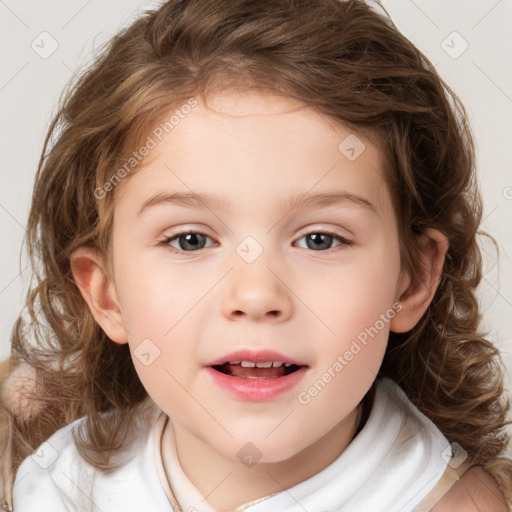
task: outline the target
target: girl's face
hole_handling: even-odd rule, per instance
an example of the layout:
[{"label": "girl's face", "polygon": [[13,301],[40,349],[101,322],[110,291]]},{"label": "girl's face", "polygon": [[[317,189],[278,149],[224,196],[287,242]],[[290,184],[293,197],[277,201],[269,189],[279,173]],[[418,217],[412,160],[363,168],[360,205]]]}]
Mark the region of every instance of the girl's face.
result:
[{"label": "girl's face", "polygon": [[357,406],[374,381],[384,355],[391,322],[400,307],[398,300],[410,279],[401,270],[396,222],[378,149],[367,140],[310,109],[280,97],[245,92],[214,96],[209,109],[199,99],[193,108],[182,108],[166,132],[157,128],[148,138],[149,159],[117,188],[113,233],[114,291],[127,338],[115,340],[129,343],[137,373],[152,399],[171,417],[179,444],[202,445],[230,459],[252,456],[263,462],[285,461],[313,444],[321,445],[337,428],[352,434],[356,426]]}]

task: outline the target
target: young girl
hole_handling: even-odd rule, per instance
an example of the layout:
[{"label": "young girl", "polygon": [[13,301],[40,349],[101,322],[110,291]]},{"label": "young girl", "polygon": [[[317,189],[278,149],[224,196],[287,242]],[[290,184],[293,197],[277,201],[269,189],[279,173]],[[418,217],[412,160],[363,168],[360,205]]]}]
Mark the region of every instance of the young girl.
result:
[{"label": "young girl", "polygon": [[70,90],[50,128],[37,175],[26,240],[37,280],[27,299],[28,318],[22,315],[14,328],[12,356],[26,383],[5,388],[4,508],[17,512],[74,511],[393,511],[512,510],[512,462],[500,457],[508,443],[499,352],[478,331],[480,315],[474,292],[482,276],[476,236],[481,216],[481,199],[475,184],[473,144],[463,107],[426,58],[383,16],[360,0],[290,0],[238,1],[170,0],[113,38],[100,58]]}]

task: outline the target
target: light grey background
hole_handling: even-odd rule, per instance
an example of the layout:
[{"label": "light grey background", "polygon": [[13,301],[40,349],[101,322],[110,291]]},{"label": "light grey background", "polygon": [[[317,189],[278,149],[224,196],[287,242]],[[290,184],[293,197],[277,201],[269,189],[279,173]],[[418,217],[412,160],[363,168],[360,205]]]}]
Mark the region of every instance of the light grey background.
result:
[{"label": "light grey background", "polygon": [[[22,306],[28,280],[26,261],[20,254],[34,177],[45,133],[62,88],[76,70],[91,61],[91,52],[133,19],[139,11],[160,3],[131,0],[53,0],[49,2],[5,0],[0,2],[0,163],[0,240],[0,359],[8,357],[10,330]],[[485,244],[485,276],[478,295],[484,312],[483,324],[502,353],[508,370],[507,381],[510,390],[512,369],[512,123],[512,0],[384,0],[384,4],[401,31],[425,53],[460,97],[467,108],[477,144],[479,177],[485,201],[485,219],[482,227],[498,240],[501,252],[499,264],[489,244]]]}]

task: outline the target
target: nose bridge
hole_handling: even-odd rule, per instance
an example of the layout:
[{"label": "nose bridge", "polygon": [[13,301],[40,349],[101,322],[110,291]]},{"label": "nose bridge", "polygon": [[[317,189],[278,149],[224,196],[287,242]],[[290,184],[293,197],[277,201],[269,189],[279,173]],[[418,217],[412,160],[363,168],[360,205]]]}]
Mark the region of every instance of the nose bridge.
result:
[{"label": "nose bridge", "polygon": [[261,243],[253,236],[249,235],[244,238],[235,249],[235,254],[233,260],[233,270],[230,274],[229,283],[223,298],[223,310],[224,314],[231,317],[236,316],[247,316],[255,319],[262,318],[266,316],[271,317],[287,318],[291,312],[292,302],[288,291],[278,270],[279,265],[275,252]]}]

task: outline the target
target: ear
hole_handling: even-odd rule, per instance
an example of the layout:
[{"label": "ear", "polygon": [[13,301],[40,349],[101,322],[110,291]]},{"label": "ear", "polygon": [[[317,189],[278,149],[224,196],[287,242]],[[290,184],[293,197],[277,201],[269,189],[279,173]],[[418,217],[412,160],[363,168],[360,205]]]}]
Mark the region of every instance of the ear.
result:
[{"label": "ear", "polygon": [[409,273],[403,273],[397,299],[403,307],[390,322],[391,331],[401,333],[409,331],[418,323],[434,297],[440,278],[449,244],[448,239],[440,231],[430,228],[418,238],[421,248],[420,260],[417,264],[420,278],[412,278]]},{"label": "ear", "polygon": [[71,268],[74,279],[78,286],[82,295],[95,319],[110,339],[117,343],[123,344],[128,342],[128,337],[125,329],[122,315],[114,284],[107,274],[104,259],[98,252],[91,248],[80,248],[71,255]]}]

